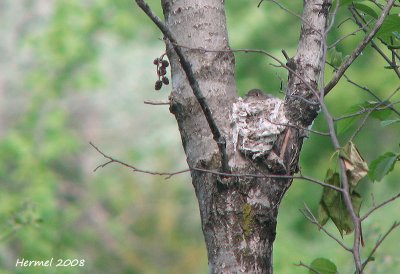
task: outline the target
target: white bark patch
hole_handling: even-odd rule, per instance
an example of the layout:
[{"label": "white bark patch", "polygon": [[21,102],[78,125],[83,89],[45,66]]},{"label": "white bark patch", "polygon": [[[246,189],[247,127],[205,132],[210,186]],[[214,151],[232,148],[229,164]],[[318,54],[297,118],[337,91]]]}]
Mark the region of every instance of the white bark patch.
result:
[{"label": "white bark patch", "polygon": [[256,190],[252,189],[249,191],[247,199],[247,203],[253,206],[257,207],[259,206],[263,208],[268,208],[270,207],[270,203],[268,199],[265,197],[263,197],[260,189],[256,188]]},{"label": "white bark patch", "polygon": [[285,115],[285,109],[283,101],[282,99],[272,97],[260,98],[253,98],[249,97],[244,99],[240,98],[233,104],[232,115],[231,117],[233,126],[233,134],[232,139],[235,150],[238,149],[241,153],[254,159],[268,156],[278,136],[284,129],[288,121]]}]

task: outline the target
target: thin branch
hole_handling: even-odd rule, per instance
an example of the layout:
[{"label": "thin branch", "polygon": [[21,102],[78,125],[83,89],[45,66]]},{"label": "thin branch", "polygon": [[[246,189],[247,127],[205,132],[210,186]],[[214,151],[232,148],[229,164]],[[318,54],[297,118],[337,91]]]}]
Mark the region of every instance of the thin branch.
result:
[{"label": "thin branch", "polygon": [[285,175],[263,174],[244,174],[226,173],[213,170],[201,169],[203,168],[190,167],[186,169],[174,172],[159,172],[140,169],[134,166],[112,157],[106,154],[102,151],[95,145],[91,141],[89,144],[98,152],[105,158],[109,161],[106,162],[98,166],[94,169],[94,172],[112,163],[116,163],[124,166],[130,169],[134,172],[142,173],[151,175],[162,176],[166,176],[165,179],[169,179],[173,176],[181,174],[192,171],[196,171],[201,172],[208,173],[225,177],[239,177],[262,178],[266,178],[289,179],[296,179],[308,181],[337,191],[342,192],[341,188],[326,183],[304,175],[298,176]]},{"label": "thin branch", "polygon": [[176,53],[179,58],[180,63],[185,73],[189,83],[197,100],[199,103],[207,121],[213,136],[213,138],[217,144],[221,157],[222,170],[229,173],[228,157],[226,151],[226,142],[225,137],[221,134],[219,129],[214,119],[211,111],[201,90],[198,82],[195,76],[190,63],[184,55],[179,46],[177,46],[177,42],[171,32],[163,22],[153,13],[148,5],[145,1],[141,0],[135,0],[137,4],[148,16],[151,19],[164,35],[171,43]]},{"label": "thin branch", "polygon": [[191,170],[187,169],[175,172],[158,172],[145,170],[137,168],[131,165],[107,155],[91,142],[88,143],[105,158],[109,160],[108,161],[98,166],[94,169],[95,173],[98,169],[103,168],[108,165],[112,163],[116,163],[124,166],[130,169],[134,172],[142,173],[152,175],[162,176],[166,176],[165,179],[168,179],[176,175],[188,172]]},{"label": "thin branch", "polygon": [[343,189],[340,188],[330,184],[328,184],[304,175],[300,176],[293,176],[294,179],[299,179],[308,181],[326,187],[337,191],[343,193]]},{"label": "thin branch", "polygon": [[353,18],[349,17],[345,19],[338,24],[337,28],[339,28],[345,23],[348,21],[352,21],[352,19]]},{"label": "thin branch", "polygon": [[[345,74],[342,76],[351,84],[359,88],[364,91],[365,91],[378,101],[380,103],[386,103],[386,102],[376,95],[372,90],[367,87],[357,83],[352,80]],[[335,118],[334,117],[334,121],[337,121],[359,115],[364,113],[368,111],[369,107],[358,112],[356,112],[352,114],[345,115]],[[385,105],[384,107],[376,109],[379,111],[379,110],[383,110],[388,108],[398,115],[399,116],[400,116],[400,112],[393,106],[398,103],[396,102]],[[336,70],[338,69],[331,64],[332,63],[327,62],[330,66]]]},{"label": "thin branch", "polygon": [[[211,50],[199,48],[195,48],[182,45],[176,44],[176,46],[192,50],[197,50],[201,52],[230,52],[234,53],[238,52],[247,53],[256,53],[263,54],[269,57],[275,61],[282,67],[291,72],[302,81],[311,92],[313,92],[316,97],[318,97],[317,91],[298,73],[284,63],[276,57],[273,55],[269,53],[264,50],[254,49],[243,49],[215,50]],[[298,96],[297,96],[299,99],[304,101],[309,104],[316,105],[318,105],[318,102],[316,102],[310,101],[305,98]],[[292,96],[294,97],[296,95],[289,95],[287,96]]]},{"label": "thin branch", "polygon": [[[309,104],[310,105],[319,105],[319,103],[317,102],[312,101],[308,100],[303,97],[297,95],[291,94],[286,94],[286,96],[294,98],[299,99]],[[302,79],[301,80],[304,82]]]},{"label": "thin branch", "polygon": [[343,36],[344,37],[341,37],[329,46],[328,45],[328,49],[330,49],[334,47],[339,43],[346,39],[347,38],[351,36],[353,36],[360,31],[364,30],[361,27],[356,30],[348,34]]},{"label": "thin branch", "polygon": [[[361,222],[355,211],[354,207],[351,200],[350,186],[346,172],[345,160],[341,157],[339,157],[340,176],[340,180],[342,184],[342,190],[344,202],[349,213],[351,217],[352,222],[354,226],[354,238],[352,252],[356,270],[357,274],[362,274],[361,267],[362,264],[360,254],[360,245],[362,241]],[[326,105],[323,97],[318,97],[321,105],[321,109],[323,113],[328,126],[331,139],[333,145],[336,151],[339,151],[341,148],[336,132],[333,118],[328,109]],[[321,85],[321,92],[322,94],[324,89]]]},{"label": "thin branch", "polygon": [[[365,91],[371,95],[373,97],[380,102],[383,102],[383,100],[379,98],[376,94],[367,87],[361,85],[353,81],[347,76],[344,74],[345,79],[351,84]],[[394,112],[399,116],[400,116],[400,112],[392,106],[389,108]]]},{"label": "thin branch", "polygon": [[[337,117],[338,118],[334,118],[334,120],[335,122],[346,119],[361,115],[367,112],[376,111],[381,111],[387,109],[391,109],[395,103],[390,103],[392,104],[385,105],[384,107],[370,108],[363,108],[359,111],[349,114]],[[384,101],[382,101],[378,104],[382,104],[387,103]]]},{"label": "thin branch", "polygon": [[266,118],[266,120],[270,123],[275,125],[287,127],[294,128],[300,130],[302,130],[308,132],[314,133],[318,135],[325,136],[330,136],[330,133],[326,132],[324,132],[313,130],[310,128],[306,128],[301,126],[295,125],[288,123],[282,123],[274,122],[269,119]]},{"label": "thin branch", "polygon": [[358,127],[354,132],[350,138],[349,141],[352,141],[355,137],[361,130],[365,125],[367,120],[371,114],[387,101],[391,101],[389,100],[398,92],[399,88],[398,88],[385,100],[384,101],[377,104],[371,109],[369,110]]},{"label": "thin branch", "polygon": [[[337,12],[338,11],[340,2],[338,1],[336,1],[336,4],[334,10],[331,15],[330,17],[332,18],[331,21],[325,31],[325,35],[327,35],[333,27],[335,20]],[[326,36],[325,39],[324,41],[326,41]],[[326,43],[325,45],[327,46]],[[331,3],[330,5],[332,5]]]},{"label": "thin branch", "polygon": [[[195,48],[182,45],[178,44],[175,45],[178,47],[184,48],[192,50],[197,50],[201,52],[230,52],[235,53],[239,52],[246,53],[258,53],[263,54],[269,57],[275,61],[282,67],[291,72],[302,81],[311,92],[317,97],[319,97],[316,90],[307,81],[298,73],[290,67],[278,59],[278,58],[271,54],[263,50],[255,49],[237,49],[231,50],[233,49],[225,50],[211,50],[200,48]],[[319,103],[317,102],[311,101],[299,96],[286,94],[288,96],[295,97],[311,105],[319,105]]]},{"label": "thin branch", "polygon": [[307,24],[310,24],[304,20],[302,16],[292,11],[288,8],[284,6],[279,2],[275,0],[267,0],[271,2],[272,2],[280,8],[285,11],[294,16],[298,18],[303,22]]},{"label": "thin branch", "polygon": [[145,99],[144,104],[153,105],[170,105],[170,102],[168,101],[156,101],[150,100],[146,100]]},{"label": "thin branch", "polygon": [[394,201],[399,198],[400,198],[400,193],[398,193],[398,194],[377,205],[372,208],[363,216],[359,219],[362,221],[369,217],[373,212],[377,210]]},{"label": "thin branch", "polygon": [[[345,160],[341,157],[339,157],[340,176],[340,180],[342,184],[343,196],[344,202],[349,213],[354,226],[354,230],[353,253],[352,251],[357,274],[362,273],[361,268],[360,246],[362,233],[361,230],[361,222],[355,211],[354,207],[351,200],[350,185],[346,173]],[[328,125],[331,136],[332,143],[336,151],[339,151],[341,147],[340,146],[335,130],[334,122],[332,117],[324,101],[321,99],[321,108],[323,112]]]},{"label": "thin branch", "polygon": [[329,83],[325,86],[324,90],[324,94],[327,95],[332,88],[336,85],[345,72],[349,67],[361,53],[371,40],[373,39],[383,23],[384,20],[388,14],[393,5],[395,0],[388,0],[388,1],[380,16],[375,25],[372,29],[369,34],[365,36],[363,40],[358,46],[346,60],[339,68]]},{"label": "thin branch", "polygon": [[395,229],[400,226],[400,222],[395,222],[388,230],[385,234],[378,239],[374,247],[370,253],[365,261],[363,262],[361,270],[363,271],[367,264],[371,261],[373,256],[376,252],[379,247],[389,234]]},{"label": "thin branch", "polygon": [[[400,72],[395,59],[391,60],[390,59],[379,47],[375,42],[374,40],[371,40],[371,44],[372,48],[374,48],[396,73],[399,78],[400,76]],[[350,12],[351,12],[356,23],[359,27],[363,27],[363,23],[359,20],[363,20],[365,24],[365,20],[355,8],[350,8]],[[396,50],[390,49],[389,47],[383,40],[378,38],[392,53],[393,57],[395,56],[399,57],[395,51]],[[364,32],[366,32],[366,30],[364,27]]]},{"label": "thin branch", "polygon": [[349,252],[353,252],[351,248],[347,247],[343,242],[328,231],[320,224],[314,215],[311,211],[309,207],[305,204],[305,210],[300,210],[301,213],[313,224],[317,226],[319,230],[321,230],[328,236],[335,241],[344,249]]},{"label": "thin branch", "polygon": [[293,264],[296,266],[302,267],[306,268],[314,273],[318,274],[322,274],[320,272],[314,269],[310,266],[307,265],[300,261],[298,264]]}]

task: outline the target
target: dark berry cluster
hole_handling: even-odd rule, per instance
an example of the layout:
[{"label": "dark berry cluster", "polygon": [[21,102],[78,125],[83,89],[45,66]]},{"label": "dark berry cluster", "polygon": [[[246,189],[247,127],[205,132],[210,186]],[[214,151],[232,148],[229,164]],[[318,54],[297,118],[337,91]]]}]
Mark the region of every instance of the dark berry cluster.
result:
[{"label": "dark berry cluster", "polygon": [[154,59],[153,64],[157,66],[157,73],[158,79],[155,83],[155,90],[160,90],[163,84],[167,85],[169,84],[169,80],[168,77],[166,77],[167,70],[165,69],[169,66],[169,62],[167,60],[163,60],[163,56],[160,58],[158,58]]}]

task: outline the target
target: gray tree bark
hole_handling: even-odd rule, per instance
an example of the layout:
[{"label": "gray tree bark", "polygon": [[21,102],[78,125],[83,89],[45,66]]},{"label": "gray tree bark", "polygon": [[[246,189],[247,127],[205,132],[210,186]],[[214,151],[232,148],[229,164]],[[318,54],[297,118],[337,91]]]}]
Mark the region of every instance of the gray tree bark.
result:
[{"label": "gray tree bark", "polygon": [[[301,128],[308,127],[316,116],[319,109],[316,93],[319,79],[323,69],[324,58],[325,32],[331,0],[304,0],[303,22],[297,54],[288,62],[289,71],[289,82],[285,100],[256,97],[242,99],[237,96],[234,72],[235,60],[229,46],[223,0],[162,0],[162,4],[166,25],[174,36],[185,57],[190,63],[193,71],[219,130],[225,138],[230,172],[234,174],[256,174],[260,176],[227,176],[201,171],[199,169],[219,171],[221,167],[221,155],[212,133],[203,113],[171,44],[167,40],[168,56],[171,62],[173,92],[170,97],[171,101],[170,111],[176,116],[184,148],[189,166],[196,169],[191,172],[193,185],[198,199],[204,235],[208,251],[209,268],[211,273],[272,273],[272,248],[276,232],[276,224],[279,203],[292,181],[289,177],[297,171],[299,154],[305,134]],[[255,132],[248,133],[251,128],[251,121],[255,117],[263,122],[268,136]],[[277,126],[276,123],[296,125],[300,127]],[[254,109],[247,112],[243,110],[248,108]]]}]

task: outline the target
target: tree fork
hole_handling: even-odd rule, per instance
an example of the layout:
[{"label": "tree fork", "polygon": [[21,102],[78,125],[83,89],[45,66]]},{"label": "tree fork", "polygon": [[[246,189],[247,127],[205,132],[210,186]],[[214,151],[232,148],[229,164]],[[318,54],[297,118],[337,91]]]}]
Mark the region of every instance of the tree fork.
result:
[{"label": "tree fork", "polygon": [[[221,168],[221,145],[202,106],[184,62],[188,64],[220,134],[226,141],[226,153],[230,171],[241,174],[265,174],[266,178],[233,177],[221,176],[192,169],[191,174],[193,184],[199,204],[202,226],[208,252],[210,273],[272,273],[272,248],[276,232],[276,222],[279,203],[291,183],[292,179],[286,178],[267,177],[278,173],[262,162],[245,158],[234,146],[231,121],[232,105],[238,100],[234,75],[234,57],[229,47],[224,7],[224,0],[189,0],[183,1],[161,0],[165,19],[165,25],[176,41],[166,41],[172,72],[171,112],[176,116],[189,167],[202,169],[217,170]],[[289,84],[285,101],[287,118],[300,128],[286,128],[278,138],[273,149],[287,168],[287,175],[292,175],[297,171],[298,159],[304,135],[302,128],[310,125],[315,117],[319,108],[316,96],[317,83],[322,69],[320,64],[325,61],[323,52],[326,25],[330,1],[314,0],[306,0],[303,15],[303,24],[297,53],[289,65],[292,71],[289,75]],[[135,0],[139,5],[145,1]]]}]

